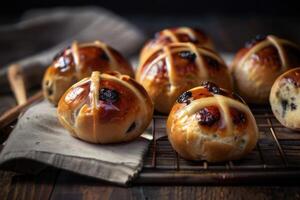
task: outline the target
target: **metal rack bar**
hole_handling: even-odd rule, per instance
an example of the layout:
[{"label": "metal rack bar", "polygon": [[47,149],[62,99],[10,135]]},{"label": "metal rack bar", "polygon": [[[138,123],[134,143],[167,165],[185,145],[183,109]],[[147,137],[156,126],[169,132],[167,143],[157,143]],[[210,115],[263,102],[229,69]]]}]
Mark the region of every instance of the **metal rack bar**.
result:
[{"label": "metal rack bar", "polygon": [[[278,165],[277,163],[273,163],[274,161],[267,164],[265,158],[264,151],[268,153],[271,144],[274,144],[278,150],[281,159],[284,164],[284,168],[288,169],[289,165],[287,161],[287,158],[279,141],[274,130],[274,127],[282,127],[279,123],[274,126],[270,118],[275,116],[269,114],[266,109],[264,115],[261,109],[260,114],[255,115],[255,118],[260,120],[264,119],[267,121],[257,125],[261,132],[263,129],[266,133],[265,128],[267,128],[271,133],[273,143],[261,146],[260,141],[257,144],[257,148],[258,154],[257,158],[252,158],[243,162],[237,161],[237,166],[234,161],[229,161],[225,163],[213,163],[209,168],[209,163],[206,161],[201,162],[201,169],[205,169],[202,172],[214,170],[220,170],[225,172],[229,170],[233,172],[233,169],[241,169],[246,170],[250,172],[254,170],[267,170],[282,169],[282,165]],[[166,120],[166,116],[155,115],[152,124],[153,128],[152,132],[153,136],[153,142],[152,144],[153,150],[151,153],[151,167],[146,169],[153,169],[153,171],[162,169],[169,170],[174,170],[178,173],[189,171],[193,171],[199,173],[197,165],[197,162],[184,161],[182,162],[180,157],[176,151],[172,148],[168,141],[167,137],[162,137],[157,140],[156,132],[159,131],[160,133],[165,130],[161,123],[156,122],[156,120]],[[175,162],[173,166],[169,166],[170,160],[173,156]],[[160,150],[164,149],[158,155],[158,145],[161,146]],[[159,161],[159,165],[157,165],[157,161]],[[299,156],[300,158],[300,151]]]},{"label": "metal rack bar", "polygon": [[157,141],[156,140],[156,132],[155,128],[156,130],[155,126],[156,128],[155,119],[157,118],[153,118],[152,123],[152,129],[153,143],[152,162],[152,167],[155,168],[156,166],[156,149],[157,151],[156,147],[157,149],[156,145]]},{"label": "metal rack bar", "polygon": [[179,160],[180,160],[178,153],[175,151],[174,151],[176,155],[176,170],[179,171],[180,169],[180,164]]},{"label": "metal rack bar", "polygon": [[208,169],[208,165],[207,161],[204,161],[203,163],[203,167],[204,169]]},{"label": "metal rack bar", "polygon": [[[294,179],[297,184],[300,177],[300,162],[293,162],[300,159],[300,149],[297,145],[300,141],[300,137],[296,134],[289,134],[290,130],[285,129],[281,124],[274,121],[276,119],[269,108],[259,107],[260,108],[253,107],[254,115],[258,122],[259,131],[268,136],[268,140],[260,139],[257,144],[257,152],[249,155],[238,161],[230,161],[226,163],[209,163],[206,161],[198,162],[184,161],[172,148],[166,136],[161,138],[159,134],[165,131],[164,121],[159,120],[166,120],[167,116],[155,115],[152,122],[152,132],[153,140],[150,145],[151,149],[146,156],[143,170],[140,174],[136,183],[151,183],[158,184],[163,183],[170,184],[175,183],[197,184],[202,183],[206,185],[211,183],[214,184],[228,184],[235,183],[239,184],[244,182],[247,184],[252,183],[263,183],[268,182],[273,183],[277,181],[281,183],[285,180],[289,182]],[[5,127],[0,129],[1,132],[8,135],[12,131],[6,130],[13,124],[11,123]],[[277,156],[279,151],[280,159],[268,159],[274,157],[274,150]],[[293,158],[289,163],[287,158]],[[2,146],[0,143],[0,152]],[[285,142],[290,140],[293,142]]]},{"label": "metal rack bar", "polygon": [[259,142],[257,142],[257,147],[260,157],[261,162],[262,160],[263,168],[267,168],[267,165],[263,156]]},{"label": "metal rack bar", "polygon": [[267,117],[267,121],[270,126],[270,130],[272,137],[274,140],[278,150],[281,158],[285,166],[287,167],[288,165],[287,159],[283,150],[283,149],[280,144],[278,140],[274,130],[272,126],[272,123],[269,117]]}]

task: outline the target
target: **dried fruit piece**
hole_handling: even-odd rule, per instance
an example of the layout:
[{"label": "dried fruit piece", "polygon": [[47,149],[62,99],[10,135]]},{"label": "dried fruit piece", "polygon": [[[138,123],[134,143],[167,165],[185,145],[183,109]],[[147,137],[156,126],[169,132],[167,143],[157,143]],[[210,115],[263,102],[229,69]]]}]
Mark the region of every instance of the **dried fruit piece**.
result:
[{"label": "dried fruit piece", "polygon": [[105,88],[101,88],[100,91],[100,100],[107,102],[112,103],[116,102],[119,98],[119,94],[116,90]]},{"label": "dried fruit piece", "polygon": [[291,103],[290,107],[291,105],[291,109],[292,111],[297,109],[297,105],[293,103]]},{"label": "dried fruit piece", "polygon": [[104,60],[109,61],[109,58],[105,52],[103,52],[100,54],[100,58]]},{"label": "dried fruit piece", "polygon": [[215,123],[220,120],[220,114],[219,109],[215,106],[209,106],[204,108],[203,108],[199,110],[196,114],[196,118],[198,121],[200,125],[212,126]]},{"label": "dried fruit piece", "polygon": [[182,51],[177,54],[182,58],[187,59],[191,61],[194,61],[196,58],[196,54],[190,51]]},{"label": "dried fruit piece", "polygon": [[188,91],[185,92],[178,97],[177,102],[180,103],[185,103],[189,104],[190,102],[189,98],[193,97],[192,96],[192,92]]},{"label": "dried fruit piece", "polygon": [[220,89],[217,85],[213,83],[208,81],[205,81],[201,83],[201,86],[203,86],[211,92],[215,94],[220,94],[221,90]]}]

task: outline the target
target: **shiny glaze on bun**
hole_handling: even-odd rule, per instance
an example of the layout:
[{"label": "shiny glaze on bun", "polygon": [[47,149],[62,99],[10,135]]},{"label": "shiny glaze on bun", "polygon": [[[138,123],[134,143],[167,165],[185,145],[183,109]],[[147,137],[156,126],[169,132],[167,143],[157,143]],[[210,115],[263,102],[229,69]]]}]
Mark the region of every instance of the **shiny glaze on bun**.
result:
[{"label": "shiny glaze on bun", "polygon": [[170,28],[162,30],[156,33],[154,38],[149,40],[145,45],[142,50],[140,56],[140,62],[142,62],[148,58],[153,52],[162,47],[171,43],[186,42],[192,43],[198,46],[200,46],[208,48],[213,49],[213,45],[211,40],[207,34],[204,31],[197,28],[183,27],[176,27],[174,28]]},{"label": "shiny glaze on bun", "polygon": [[126,74],[133,77],[134,73],[132,68],[128,61],[119,53],[115,50],[107,45],[99,41],[96,41],[92,43],[85,43],[79,44],[75,41],[72,46],[65,49],[54,57],[53,62],[48,68],[44,76],[43,83],[43,92],[45,97],[52,103],[56,105],[64,92],[73,84],[83,78],[90,76],[93,71],[99,71],[104,72],[117,71],[123,74]]},{"label": "shiny glaze on bun", "polygon": [[203,81],[210,81],[220,85],[224,88],[231,90],[232,88],[230,75],[225,63],[221,57],[218,54],[211,50],[203,47],[198,47],[192,43],[173,43],[159,49],[150,56],[145,62],[141,63],[137,70],[136,76],[136,80],[143,85],[152,99],[155,105],[155,109],[163,113],[169,113],[170,110],[173,104],[181,93],[189,89],[199,85]]},{"label": "shiny glaze on bun", "polygon": [[75,84],[68,89],[59,102],[58,107],[58,117],[63,126],[68,129],[72,135],[83,140],[94,143],[115,143],[129,141],[141,135],[152,120],[153,110],[153,105],[150,98],[142,86],[126,75],[122,75],[116,72],[108,74],[100,74],[100,72],[93,72],[90,78],[86,78]]},{"label": "shiny glaze on bun", "polygon": [[264,104],[268,103],[268,100],[271,88],[276,78],[286,71],[296,66],[300,66],[300,47],[292,42],[282,39],[272,35],[266,36],[259,36],[247,43],[245,47],[239,50],[232,64],[231,69],[234,81],[234,85],[237,93],[243,97],[247,103]]},{"label": "shiny glaze on bun", "polygon": [[238,159],[249,153],[255,146],[259,135],[257,126],[254,118],[249,108],[239,96],[220,88],[215,84],[208,82],[204,82],[202,86],[196,87],[182,94],[174,105],[169,115],[167,122],[167,131],[169,140],[176,151],[184,158],[190,160],[206,160],[212,162],[224,161]]}]

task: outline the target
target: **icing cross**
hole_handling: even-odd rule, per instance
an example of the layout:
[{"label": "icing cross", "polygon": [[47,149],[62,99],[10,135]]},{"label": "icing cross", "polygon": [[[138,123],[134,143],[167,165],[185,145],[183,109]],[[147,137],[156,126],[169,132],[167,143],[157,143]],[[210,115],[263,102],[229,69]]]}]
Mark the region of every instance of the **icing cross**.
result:
[{"label": "icing cross", "polygon": [[[180,110],[178,110],[176,114],[178,118],[179,119],[184,117],[185,116],[189,116],[193,115],[201,109],[210,106],[216,106],[219,108],[221,116],[224,120],[226,125],[226,132],[225,136],[232,136],[233,134],[233,124],[230,113],[229,108],[231,107],[238,108],[236,109],[243,111],[241,112],[247,113],[251,112],[249,108],[244,104],[229,97],[217,94],[210,93],[214,96],[197,99],[193,101],[189,104],[184,107]],[[196,87],[189,91],[191,91],[196,90],[203,87]],[[253,116],[251,115],[247,115],[253,120],[254,120]]]},{"label": "icing cross", "polygon": [[178,36],[177,38],[177,34],[186,33],[184,34],[190,35],[188,36],[194,40],[196,39],[196,35],[193,29],[186,27],[181,27],[176,29],[171,31],[171,30],[166,29],[161,32],[162,35],[165,36],[169,37],[172,41],[173,42],[180,42]]},{"label": "icing cross", "polygon": [[[182,27],[171,30],[167,29],[161,31],[160,34],[163,36],[168,37],[171,41],[171,43],[176,43],[180,42],[179,38],[177,34],[187,34],[193,41],[197,40],[197,36],[194,30],[188,27]],[[159,43],[155,43],[155,45],[151,51],[144,51],[143,53],[144,55],[142,60],[140,61],[144,61],[151,56],[152,52],[154,52],[163,47],[164,45]]]},{"label": "icing cross", "polygon": [[243,65],[250,56],[266,47],[270,45],[274,45],[277,50],[280,57],[280,59],[282,63],[283,70],[285,70],[288,66],[287,56],[285,51],[284,50],[283,45],[287,44],[292,46],[296,48],[298,48],[300,47],[291,42],[277,37],[272,35],[268,35],[265,40],[252,47],[243,57],[239,62],[239,65]]},{"label": "icing cross", "polygon": [[[87,83],[86,82],[90,81],[90,88],[89,97],[88,95],[79,103],[73,109],[72,115],[73,115],[75,120],[73,126],[69,124],[69,122],[64,117],[62,118],[64,122],[69,128],[69,129],[74,131],[76,127],[76,123],[78,116],[82,116],[86,115],[87,110],[89,110],[93,116],[93,137],[97,139],[96,133],[97,127],[96,127],[99,122],[99,116],[100,112],[98,112],[99,108],[99,95],[101,87],[100,83],[102,79],[103,80],[108,80],[119,83],[130,90],[137,98],[139,102],[139,109],[141,109],[141,113],[145,112],[149,113],[150,111],[145,102],[145,98],[140,91],[130,84],[122,79],[130,78],[129,76],[125,75],[118,74],[117,77],[107,74],[102,74],[98,71],[92,72],[91,78],[85,78],[72,86],[69,90],[69,92],[82,85]],[[141,123],[137,123],[137,127],[143,124]],[[91,105],[87,105],[89,101]],[[88,100],[88,96],[90,100]]]},{"label": "icing cross", "polygon": [[96,41],[92,43],[88,43],[78,44],[78,42],[76,41],[74,41],[71,46],[71,51],[74,61],[75,65],[75,69],[77,78],[81,78],[80,73],[80,72],[84,66],[82,64],[80,59],[79,48],[88,47],[98,47],[103,50],[108,57],[109,59],[109,64],[112,71],[117,70],[117,66],[118,66],[116,59],[114,57],[106,44],[102,42],[98,41]]},{"label": "icing cross", "polygon": [[204,80],[208,78],[208,73],[205,65],[204,56],[208,56],[211,57],[216,60],[220,63],[225,65],[224,61],[215,53],[207,49],[199,47],[192,43],[172,43],[170,44],[165,46],[159,50],[157,51],[162,51],[162,53],[160,53],[158,57],[157,57],[144,68],[141,74],[141,80],[144,80],[153,66],[159,62],[160,60],[165,59],[166,67],[170,84],[171,86],[170,90],[172,91],[172,90],[177,84],[175,80],[176,80],[176,70],[174,67],[173,59],[172,55],[183,51],[188,51],[193,53],[197,56],[195,61],[198,69],[198,76],[202,79]]}]

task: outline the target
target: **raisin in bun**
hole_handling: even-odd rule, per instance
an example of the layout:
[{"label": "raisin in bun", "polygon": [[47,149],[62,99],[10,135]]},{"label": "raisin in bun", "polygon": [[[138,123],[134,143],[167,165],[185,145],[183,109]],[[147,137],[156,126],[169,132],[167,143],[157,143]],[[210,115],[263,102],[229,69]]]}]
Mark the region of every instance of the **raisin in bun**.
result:
[{"label": "raisin in bun", "polygon": [[45,98],[49,100],[53,104],[57,105],[60,98],[64,93],[70,86],[83,78],[87,77],[91,75],[92,71],[99,71],[104,72],[115,71],[132,76],[134,73],[132,68],[128,61],[119,53],[115,50],[107,45],[99,41],[96,41],[92,43],[85,43],[79,44],[75,42],[70,46],[72,47],[67,48],[55,56],[52,64],[48,68],[44,76],[43,83],[43,91]]},{"label": "raisin in bun", "polygon": [[282,125],[288,128],[300,131],[300,68],[297,68],[289,70],[276,79],[272,87],[270,95],[270,102],[272,110],[275,116]]},{"label": "raisin in bun", "polygon": [[136,77],[137,81],[143,85],[152,99],[156,110],[163,113],[169,113],[169,112],[177,98],[182,92],[199,85],[203,81],[208,80],[220,85],[224,88],[231,90],[231,80],[229,72],[222,58],[218,54],[211,50],[206,48],[198,47],[192,43],[173,43],[159,49],[155,52],[144,62],[138,67]]},{"label": "raisin in bun", "polygon": [[177,28],[172,28],[161,30],[162,31],[156,33],[154,38],[148,41],[143,48],[140,55],[140,60],[141,62],[151,56],[152,52],[166,45],[171,43],[184,42],[189,42],[193,43],[198,46],[202,46],[208,48],[213,48],[212,40],[208,37],[206,33],[201,30],[197,28],[183,27],[175,27]]},{"label": "raisin in bun", "polygon": [[239,159],[251,151],[256,145],[259,135],[258,129],[254,118],[250,110],[241,98],[232,93],[220,88],[214,84],[209,82],[204,82],[202,86],[196,87],[182,94],[174,105],[167,120],[167,132],[169,140],[176,151],[184,158],[190,160],[206,160],[210,162],[215,162]]},{"label": "raisin in bun", "polygon": [[247,103],[263,104],[267,104],[271,88],[276,78],[283,73],[295,66],[300,66],[300,47],[291,42],[272,35],[267,36],[258,36],[253,40],[245,45],[247,46],[239,50],[233,62],[232,69],[232,73],[237,93],[241,95]]},{"label": "raisin in bun", "polygon": [[153,105],[150,98],[142,86],[138,84],[135,80],[126,75],[122,75],[116,72],[108,74],[100,74],[100,72],[93,72],[90,78],[83,79],[69,88],[62,97],[59,102],[57,111],[59,120],[64,127],[74,136],[88,142],[105,144],[108,143],[114,143],[130,141],[141,135],[148,126],[152,119],[153,111]]}]

